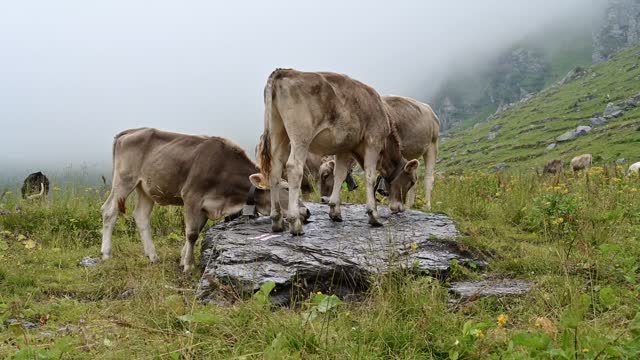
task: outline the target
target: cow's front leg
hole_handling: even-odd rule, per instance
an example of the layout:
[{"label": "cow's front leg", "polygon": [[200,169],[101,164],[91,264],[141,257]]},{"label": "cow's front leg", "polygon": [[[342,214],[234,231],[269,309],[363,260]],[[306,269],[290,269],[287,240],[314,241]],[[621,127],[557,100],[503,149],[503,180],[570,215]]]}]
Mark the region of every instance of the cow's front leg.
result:
[{"label": "cow's front leg", "polygon": [[332,220],[338,222],[342,221],[340,205],[341,206],[340,194],[341,186],[348,173],[349,162],[351,158],[349,154],[339,154],[335,156],[334,181],[332,192],[329,201],[330,210],[329,215]]},{"label": "cow's front leg", "polygon": [[300,145],[292,143],[290,155],[287,164],[287,178],[289,182],[289,199],[287,217],[290,227],[290,233],[295,236],[304,234],[301,216],[299,206],[298,207],[299,201],[300,191],[304,168],[305,163],[308,150],[308,146]]},{"label": "cow's front leg", "polygon": [[375,227],[381,226],[383,225],[378,218],[375,195],[376,170],[379,156],[379,152],[373,151],[366,151],[364,162],[364,167],[366,182],[366,195],[367,200],[366,209],[369,220],[369,224]]},{"label": "cow's front leg", "polygon": [[194,247],[199,235],[207,220],[207,216],[200,206],[194,206],[196,205],[189,206],[189,202],[185,200],[185,227],[186,241],[182,250],[180,263],[183,267],[184,273],[189,274],[194,267],[195,262],[194,251]]}]

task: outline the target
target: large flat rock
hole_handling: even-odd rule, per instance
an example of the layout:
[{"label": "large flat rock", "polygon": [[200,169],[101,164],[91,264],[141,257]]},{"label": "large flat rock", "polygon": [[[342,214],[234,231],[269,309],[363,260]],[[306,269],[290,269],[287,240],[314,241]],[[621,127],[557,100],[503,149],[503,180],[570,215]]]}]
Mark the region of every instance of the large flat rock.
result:
[{"label": "large flat rock", "polygon": [[[198,289],[198,297],[205,302],[219,302],[230,293],[240,297],[252,294],[265,282],[272,281],[277,285],[271,298],[274,302],[284,304],[308,297],[310,291],[321,291],[347,297],[367,289],[371,275],[398,268],[409,268],[435,275],[446,273],[453,259],[462,264],[475,260],[459,248],[454,240],[459,234],[453,221],[445,215],[408,210],[400,214],[390,214],[388,208],[380,206],[378,210],[386,226],[375,229],[368,225],[364,205],[346,204],[342,206],[343,223],[336,223],[330,220],[327,205],[306,203],[312,215],[309,223],[305,224],[305,236],[293,237],[287,233],[271,233],[271,220],[267,217],[252,219],[241,218],[217,225],[208,230],[202,244],[201,266],[203,273]],[[476,265],[484,265],[483,261],[475,261]]]}]

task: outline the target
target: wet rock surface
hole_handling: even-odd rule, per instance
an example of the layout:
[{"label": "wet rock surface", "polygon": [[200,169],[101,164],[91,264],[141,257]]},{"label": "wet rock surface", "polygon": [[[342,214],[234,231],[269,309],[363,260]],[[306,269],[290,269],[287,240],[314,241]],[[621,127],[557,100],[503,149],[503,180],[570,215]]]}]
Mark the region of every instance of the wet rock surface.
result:
[{"label": "wet rock surface", "polygon": [[270,217],[262,217],[255,219],[240,218],[230,222],[216,225],[207,231],[202,247],[201,266],[203,273],[196,295],[204,302],[226,302],[221,296],[232,288],[234,293],[240,297],[250,295],[266,282],[272,281],[277,285],[271,295],[273,303],[286,304],[307,297],[310,291],[320,291],[336,294],[346,300],[367,289],[371,275],[398,268],[407,268],[437,276],[446,274],[453,259],[463,264],[472,262],[481,267],[486,263],[476,260],[451,240],[459,235],[452,220],[444,215],[408,210],[400,214],[390,214],[388,208],[379,205],[378,209],[385,226],[380,228],[372,228],[368,223],[364,205],[346,204],[342,206],[343,222],[337,223],[329,220],[327,205],[306,203],[312,215],[310,222],[304,226],[305,236],[293,237],[287,233],[272,233]]},{"label": "wet rock surface", "polygon": [[457,282],[452,284],[449,291],[458,298],[463,299],[492,296],[500,297],[527,294],[530,291],[533,285],[529,282],[523,280],[503,279],[492,279],[494,280],[468,281]]}]

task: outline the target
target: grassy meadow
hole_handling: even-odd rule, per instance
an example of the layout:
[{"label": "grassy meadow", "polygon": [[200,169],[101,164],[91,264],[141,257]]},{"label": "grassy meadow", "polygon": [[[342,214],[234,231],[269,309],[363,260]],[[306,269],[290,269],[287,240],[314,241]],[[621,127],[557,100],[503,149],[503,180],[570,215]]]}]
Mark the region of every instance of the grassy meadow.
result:
[{"label": "grassy meadow", "polygon": [[[621,169],[595,167],[580,176],[539,177],[531,173],[484,174],[480,173],[437,177],[433,200],[434,211],[446,213],[457,221],[465,248],[489,261],[484,271],[453,264],[451,274],[443,282],[400,270],[371,279],[370,289],[361,302],[343,303],[329,294],[309,294],[308,301],[295,308],[274,308],[260,295],[225,306],[199,304],[194,295],[199,274],[184,276],[178,264],[184,234],[180,207],[155,207],[152,222],[154,241],[162,262],[151,265],[145,255],[130,211],[119,218],[113,239],[113,259],[88,269],[78,265],[83,256],[99,257],[101,236],[100,206],[109,192],[105,187],[54,184],[46,202],[21,201],[17,186],[0,201],[0,210],[10,210],[11,214],[0,215],[0,358],[29,359],[304,359],[319,358],[342,359],[529,359],[577,359],[638,358],[640,354],[640,277],[640,178],[624,176]],[[451,303],[446,284],[454,280],[487,278],[523,278],[535,284],[528,295],[505,298],[476,298]],[[344,201],[363,202],[364,195],[362,186],[355,193],[344,193]]]}]

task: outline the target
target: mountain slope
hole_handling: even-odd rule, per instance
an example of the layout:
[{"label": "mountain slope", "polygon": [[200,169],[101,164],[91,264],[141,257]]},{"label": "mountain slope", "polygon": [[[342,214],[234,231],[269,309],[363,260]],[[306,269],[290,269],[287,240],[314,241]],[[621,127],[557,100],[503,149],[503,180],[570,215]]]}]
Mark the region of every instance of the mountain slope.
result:
[{"label": "mountain slope", "polygon": [[542,166],[550,159],[561,158],[568,162],[574,156],[584,153],[592,153],[596,162],[612,162],[624,158],[631,162],[640,161],[640,105],[625,111],[623,116],[609,119],[607,124],[593,128],[591,132],[572,141],[558,143],[555,149],[548,151],[546,147],[556,142],[555,138],[581,125],[590,125],[590,118],[600,117],[609,103],[616,104],[640,94],[640,47],[632,47],[616,55],[606,62],[578,72],[572,79],[563,85],[554,85],[512,108],[473,128],[452,133],[441,141],[439,169],[450,172],[491,169],[495,164],[505,163],[512,169],[525,169]]}]

